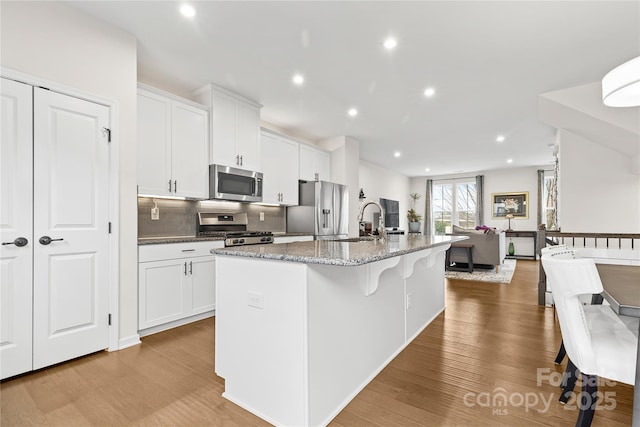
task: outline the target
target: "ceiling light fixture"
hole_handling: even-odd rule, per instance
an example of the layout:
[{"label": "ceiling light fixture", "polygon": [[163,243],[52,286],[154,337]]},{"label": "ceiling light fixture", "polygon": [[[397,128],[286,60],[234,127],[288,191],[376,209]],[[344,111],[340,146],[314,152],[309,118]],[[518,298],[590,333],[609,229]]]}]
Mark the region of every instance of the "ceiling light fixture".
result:
[{"label": "ceiling light fixture", "polygon": [[605,75],[602,80],[602,96],[604,104],[611,107],[627,107],[640,106],[640,56],[623,63]]},{"label": "ceiling light fixture", "polygon": [[186,17],[190,17],[188,18],[194,17],[196,13],[194,8],[192,6],[185,4],[180,7],[180,12]]},{"label": "ceiling light fixture", "polygon": [[357,116],[358,112],[357,109],[353,108],[352,108],[348,110],[348,115],[352,117],[353,117]]},{"label": "ceiling light fixture", "polygon": [[502,135],[498,135],[500,136],[497,136],[496,141],[499,142],[503,142],[505,139],[506,138]]},{"label": "ceiling light fixture", "polygon": [[428,172],[430,171],[430,168],[425,168],[425,171]]},{"label": "ceiling light fixture", "polygon": [[507,158],[507,163],[512,163],[513,161],[513,159],[509,158],[508,160]]},{"label": "ceiling light fixture", "polygon": [[398,151],[397,150],[394,154],[394,155],[396,158],[401,156],[401,153]]},{"label": "ceiling light fixture", "polygon": [[388,50],[392,50],[397,46],[397,42],[394,38],[390,37],[384,41],[384,47]]},{"label": "ceiling light fixture", "polygon": [[434,96],[435,92],[435,89],[430,87],[430,88],[425,89],[424,94],[425,96],[430,98],[430,97]]},{"label": "ceiling light fixture", "polygon": [[298,85],[299,86],[303,84],[304,82],[304,78],[302,75],[298,74],[297,74],[295,75],[294,75],[292,80],[294,84]]}]

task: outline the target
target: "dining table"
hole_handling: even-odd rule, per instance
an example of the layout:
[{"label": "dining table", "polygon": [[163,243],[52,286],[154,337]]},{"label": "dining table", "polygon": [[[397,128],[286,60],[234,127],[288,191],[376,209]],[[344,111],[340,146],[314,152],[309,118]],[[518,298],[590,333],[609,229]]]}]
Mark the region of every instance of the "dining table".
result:
[{"label": "dining table", "polygon": [[[619,315],[636,317],[640,317],[640,265],[600,264],[596,262],[596,266],[604,289],[603,296],[609,303],[612,309]],[[638,344],[634,390],[632,421],[632,427],[640,427],[640,338]],[[640,324],[638,334],[640,335]]]}]

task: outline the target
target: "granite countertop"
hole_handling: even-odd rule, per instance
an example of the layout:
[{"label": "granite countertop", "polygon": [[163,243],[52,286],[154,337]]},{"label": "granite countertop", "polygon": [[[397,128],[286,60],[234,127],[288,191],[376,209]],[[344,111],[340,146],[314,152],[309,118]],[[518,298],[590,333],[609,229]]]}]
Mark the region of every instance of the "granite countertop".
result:
[{"label": "granite countertop", "polygon": [[451,243],[467,239],[467,236],[453,236],[391,235],[384,242],[379,240],[349,241],[334,241],[320,240],[272,245],[258,245],[212,249],[211,254],[236,256],[316,264],[322,264],[342,266],[356,266],[435,247],[447,245]]},{"label": "granite countertop", "polygon": [[[222,241],[226,239],[222,236],[208,236],[202,237],[190,235],[188,236],[174,236],[152,237],[138,237],[138,245],[166,244],[169,243],[186,243],[206,241]],[[274,237],[306,236],[313,236],[313,233],[307,233],[297,232],[293,233],[283,232],[273,232]]]}]

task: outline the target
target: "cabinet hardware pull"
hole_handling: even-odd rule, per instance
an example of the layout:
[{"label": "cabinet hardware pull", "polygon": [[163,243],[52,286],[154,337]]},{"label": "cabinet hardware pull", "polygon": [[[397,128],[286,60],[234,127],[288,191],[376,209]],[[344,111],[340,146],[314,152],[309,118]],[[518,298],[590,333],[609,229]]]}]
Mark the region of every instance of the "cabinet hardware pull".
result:
[{"label": "cabinet hardware pull", "polygon": [[240,156],[238,155],[236,155],[236,165],[238,165],[239,167],[240,163]]},{"label": "cabinet hardware pull", "polygon": [[241,154],[240,159],[240,166],[243,166],[243,157]]},{"label": "cabinet hardware pull", "polygon": [[168,189],[171,194],[172,191],[171,180],[169,180],[168,183],[169,188]]},{"label": "cabinet hardware pull", "polygon": [[177,193],[177,180],[174,180],[174,193]]},{"label": "cabinet hardware pull", "polygon": [[57,241],[61,241],[65,240],[63,238],[53,239],[51,237],[47,236],[43,236],[39,239],[39,243],[43,245],[48,245],[52,242]]},{"label": "cabinet hardware pull", "polygon": [[184,262],[184,275],[187,276],[187,262]]},{"label": "cabinet hardware pull", "polygon": [[28,244],[28,240],[26,238],[22,237],[18,237],[12,242],[3,242],[2,245],[14,245],[18,247],[22,247],[27,245]]},{"label": "cabinet hardware pull", "polygon": [[194,249],[185,249],[180,252],[193,252],[196,250]]},{"label": "cabinet hardware pull", "polygon": [[189,263],[189,272],[192,276],[193,275],[192,266],[192,265],[193,264],[191,260]]}]

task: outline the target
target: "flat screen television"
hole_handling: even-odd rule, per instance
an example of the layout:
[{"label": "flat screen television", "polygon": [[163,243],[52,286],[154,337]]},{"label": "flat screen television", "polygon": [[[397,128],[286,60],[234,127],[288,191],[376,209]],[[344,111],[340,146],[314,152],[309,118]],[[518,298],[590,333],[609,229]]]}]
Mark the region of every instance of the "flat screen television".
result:
[{"label": "flat screen television", "polygon": [[380,204],[384,210],[385,214],[384,223],[385,221],[385,228],[399,228],[399,202],[396,200],[381,198],[379,198]]}]

